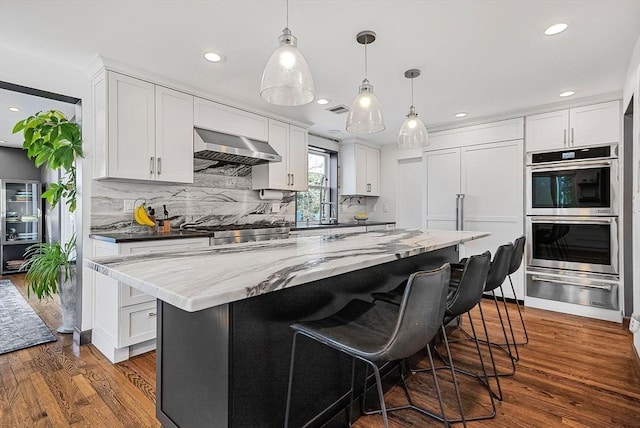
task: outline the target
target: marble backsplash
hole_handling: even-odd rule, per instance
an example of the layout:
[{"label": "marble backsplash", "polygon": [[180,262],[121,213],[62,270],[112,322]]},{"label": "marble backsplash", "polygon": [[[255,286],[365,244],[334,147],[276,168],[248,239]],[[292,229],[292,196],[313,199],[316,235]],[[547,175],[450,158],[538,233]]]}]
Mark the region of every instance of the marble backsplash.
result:
[{"label": "marble backsplash", "polygon": [[[156,210],[156,217],[162,218],[163,204],[166,206],[173,229],[189,224],[208,225],[253,224],[260,225],[295,225],[295,192],[284,192],[282,199],[274,200],[260,199],[259,192],[251,189],[251,167],[240,165],[229,165],[221,167],[196,167],[193,184],[180,184],[116,181],[94,181],[92,187],[91,210],[91,233],[108,232],[128,232],[145,230],[146,226],[139,226],[132,219],[132,213],[124,211],[125,200],[141,200]],[[341,197],[339,201],[339,218],[341,222],[352,222],[354,213],[362,211],[370,211],[377,198],[355,197]],[[279,212],[272,212],[274,203],[279,203]]]}]

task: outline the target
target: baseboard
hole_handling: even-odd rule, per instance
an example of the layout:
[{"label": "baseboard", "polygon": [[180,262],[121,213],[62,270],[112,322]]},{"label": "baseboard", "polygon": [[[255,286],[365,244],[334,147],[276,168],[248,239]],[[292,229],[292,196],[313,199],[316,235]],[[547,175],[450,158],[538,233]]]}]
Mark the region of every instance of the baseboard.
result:
[{"label": "baseboard", "polygon": [[84,345],[91,343],[92,335],[92,329],[88,330],[82,331],[75,327],[74,329],[73,336],[73,340],[74,344],[79,346]]},{"label": "baseboard", "polygon": [[[524,301],[520,299],[516,299],[508,297],[503,298],[505,299],[507,303],[514,303],[515,305],[516,301],[519,305],[524,306]],[[493,296],[489,295],[483,294],[482,298],[488,299],[493,301]],[[499,296],[495,296],[500,300],[502,300],[503,299]]]}]

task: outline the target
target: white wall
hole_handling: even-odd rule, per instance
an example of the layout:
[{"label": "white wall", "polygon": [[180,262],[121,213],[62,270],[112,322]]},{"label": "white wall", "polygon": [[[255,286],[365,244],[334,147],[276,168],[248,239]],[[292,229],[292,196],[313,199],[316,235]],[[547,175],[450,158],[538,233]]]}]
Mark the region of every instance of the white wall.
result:
[{"label": "white wall", "polygon": [[[633,95],[634,100],[633,113],[633,150],[634,162],[633,181],[635,184],[633,199],[633,228],[635,235],[633,238],[634,263],[633,272],[633,309],[636,314],[640,313],[640,259],[638,256],[640,253],[640,237],[638,231],[640,231],[640,134],[640,39],[638,39],[628,69],[623,90],[623,111],[626,109]],[[637,353],[640,355],[640,332],[634,335],[634,345]]]},{"label": "white wall", "polygon": [[[78,184],[80,203],[84,208],[82,212],[84,229],[83,234],[85,244],[89,242],[88,234],[90,198],[91,172],[91,160],[93,144],[91,140],[90,105],[90,98],[91,90],[89,77],[84,70],[71,67],[66,64],[45,59],[5,47],[0,46],[0,80],[11,83],[82,99],[82,118],[85,160],[83,164],[83,182]],[[79,327],[83,330],[91,329],[92,290],[90,286],[85,287],[83,281],[82,318]],[[91,254],[87,248],[83,255]],[[84,277],[90,274],[85,270]]]}]

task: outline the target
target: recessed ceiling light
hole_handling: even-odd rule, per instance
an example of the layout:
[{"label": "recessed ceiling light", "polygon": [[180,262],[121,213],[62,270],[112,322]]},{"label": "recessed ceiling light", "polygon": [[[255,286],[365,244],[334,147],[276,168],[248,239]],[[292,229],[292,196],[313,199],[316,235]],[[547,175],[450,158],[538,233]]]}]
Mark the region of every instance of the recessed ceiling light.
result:
[{"label": "recessed ceiling light", "polygon": [[17,112],[22,111],[19,108],[15,107],[8,107],[8,110],[13,112]]},{"label": "recessed ceiling light", "polygon": [[560,33],[566,30],[568,26],[567,24],[563,23],[559,23],[549,26],[544,32],[545,35],[555,35]]},{"label": "recessed ceiling light", "polygon": [[576,93],[573,91],[566,91],[561,93],[557,96],[562,97],[568,97],[573,95]]},{"label": "recessed ceiling light", "polygon": [[337,134],[341,132],[341,130],[337,129],[330,129],[326,132],[333,134]]},{"label": "recessed ceiling light", "polygon": [[219,62],[223,62],[224,58],[221,54],[214,52],[207,52],[204,54],[204,58],[209,61],[214,63]]},{"label": "recessed ceiling light", "polygon": [[462,118],[467,116],[467,113],[463,112],[458,112],[460,113],[456,113],[455,116],[457,118]]},{"label": "recessed ceiling light", "polygon": [[331,100],[327,98],[320,98],[316,100],[317,104],[324,105],[328,104]]}]

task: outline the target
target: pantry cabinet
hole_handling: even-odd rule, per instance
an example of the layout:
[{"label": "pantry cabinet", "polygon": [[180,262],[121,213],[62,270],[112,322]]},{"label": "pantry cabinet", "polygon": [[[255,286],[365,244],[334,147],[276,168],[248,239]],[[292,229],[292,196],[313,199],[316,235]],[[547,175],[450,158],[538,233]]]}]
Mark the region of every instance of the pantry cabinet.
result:
[{"label": "pantry cabinet", "polygon": [[[93,272],[94,291],[92,341],[93,345],[113,363],[121,362],[133,356],[155,349],[156,327],[156,299],[142,292],[104,275]],[[93,239],[93,253],[96,257],[131,254],[151,253],[165,251],[185,251],[191,249],[209,247],[209,237],[153,241],[116,243]]]},{"label": "pantry cabinet", "polygon": [[526,152],[540,151],[561,150],[566,148],[620,142],[620,133],[621,121],[619,100],[601,103],[569,109],[534,115],[526,117],[525,136]]},{"label": "pantry cabinet", "polygon": [[357,143],[350,143],[342,146],[340,150],[342,178],[341,189],[340,194],[345,195],[372,196],[379,196],[380,158],[380,150]]},{"label": "pantry cabinet", "polygon": [[282,158],[282,162],[271,162],[252,166],[252,186],[253,190],[270,189],[293,191],[306,191],[308,187],[308,134],[306,129],[275,120],[269,118],[269,143]]},{"label": "pantry cabinet", "polygon": [[193,183],[193,96],[112,71],[106,71],[93,80],[94,112],[94,138],[95,142],[94,177],[98,179],[110,178]]}]

